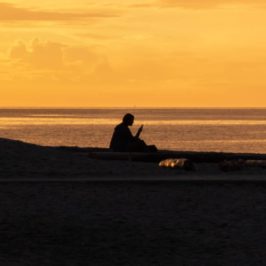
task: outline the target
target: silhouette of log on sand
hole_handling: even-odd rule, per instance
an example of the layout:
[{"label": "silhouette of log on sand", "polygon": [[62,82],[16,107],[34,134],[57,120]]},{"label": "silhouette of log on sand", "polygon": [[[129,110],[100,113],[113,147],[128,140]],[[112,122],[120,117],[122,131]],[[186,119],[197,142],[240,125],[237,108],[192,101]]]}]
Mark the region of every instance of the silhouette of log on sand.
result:
[{"label": "silhouette of log on sand", "polygon": [[165,168],[172,168],[188,170],[195,170],[194,163],[218,163],[219,168],[223,171],[227,172],[232,171],[241,170],[244,168],[251,168],[253,167],[266,168],[266,154],[233,153],[213,152],[203,152],[181,151],[172,151],[162,150],[155,153],[127,152],[112,152],[111,150],[104,148],[90,148],[68,147],[58,147],[58,149],[62,149],[66,151],[82,154],[90,158],[94,159],[112,161],[110,160],[121,161],[152,162],[158,163],[160,167]]},{"label": "silhouette of log on sand", "polygon": [[213,163],[222,162],[226,160],[251,160],[255,161],[258,160],[263,161],[261,160],[266,160],[266,154],[253,154],[233,153],[211,152],[201,152],[179,151],[160,151],[156,153],[151,153],[129,152],[112,152],[107,150],[103,151],[94,151],[90,152],[88,150],[84,154],[89,157],[94,159],[111,160],[126,160],[135,161],[150,162],[154,162],[159,163],[160,161],[172,158],[180,159],[181,158],[188,159],[194,162],[211,162]]},{"label": "silhouette of log on sand", "polygon": [[221,170],[226,172],[230,171],[234,171],[241,170],[245,168],[250,168],[254,167],[265,168],[266,170],[266,160],[245,160],[242,159],[238,160],[224,161],[219,164]]}]

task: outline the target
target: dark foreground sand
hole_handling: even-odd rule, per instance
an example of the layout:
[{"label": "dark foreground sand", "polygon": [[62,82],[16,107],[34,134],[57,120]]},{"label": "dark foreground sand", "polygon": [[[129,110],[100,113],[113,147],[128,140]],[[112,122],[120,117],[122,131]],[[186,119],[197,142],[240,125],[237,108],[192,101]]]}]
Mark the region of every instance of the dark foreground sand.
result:
[{"label": "dark foreground sand", "polygon": [[104,161],[91,159],[81,154],[72,153],[54,148],[36,146],[0,138],[0,266],[38,265],[42,266],[58,265],[69,266],[84,265],[101,266],[124,265],[140,266],[145,265],[193,265],[266,265],[266,168],[252,168],[229,172],[224,172],[219,169],[218,164],[210,163],[196,164],[196,171],[192,172],[181,170],[163,169],[154,163],[142,163],[127,161]]},{"label": "dark foreground sand", "polygon": [[115,183],[10,183],[0,184],[0,202],[1,206],[0,221],[0,265],[98,265],[202,265],[264,265],[266,261],[265,249],[266,245],[266,184],[230,184],[148,183]]}]

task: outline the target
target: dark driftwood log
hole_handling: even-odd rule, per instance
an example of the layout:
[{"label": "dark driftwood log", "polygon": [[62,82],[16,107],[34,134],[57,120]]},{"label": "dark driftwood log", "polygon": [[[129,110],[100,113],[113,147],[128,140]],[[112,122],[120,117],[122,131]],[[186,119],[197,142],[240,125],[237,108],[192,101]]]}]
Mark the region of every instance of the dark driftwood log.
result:
[{"label": "dark driftwood log", "polygon": [[245,162],[245,166],[252,167],[257,167],[266,168],[266,160],[246,160]]},{"label": "dark driftwood log", "polygon": [[161,151],[154,153],[127,152],[113,152],[106,150],[108,151],[95,151],[84,153],[82,150],[82,153],[91,158],[97,159],[108,160],[126,160],[148,162],[154,162],[158,163],[163,160],[170,158],[185,158],[190,160],[194,162],[208,162],[219,163],[224,161],[239,160],[239,159],[246,160],[266,160],[266,154],[252,154],[230,153],[206,152],[196,152],[176,151],[178,152],[170,151]]},{"label": "dark driftwood log", "polygon": [[221,170],[226,172],[229,171],[233,171],[242,170],[243,168],[258,167],[262,168],[266,168],[266,160],[245,160],[242,159],[238,160],[224,161],[219,164]]},{"label": "dark driftwood log", "polygon": [[244,168],[244,160],[232,160],[230,161],[224,161],[219,164],[220,169],[225,172],[227,172],[241,170]]},{"label": "dark driftwood log", "polygon": [[180,151],[161,150],[157,152],[153,153],[127,152],[112,152],[110,149],[106,148],[89,147],[85,148],[75,147],[54,147],[57,149],[75,153],[83,154],[88,157],[96,159],[111,160],[126,160],[148,162],[154,162],[158,163],[163,160],[170,158],[185,158],[193,161],[194,162],[210,162],[219,163],[224,161],[241,160],[266,160],[266,154],[259,154],[237,153],[209,152]]}]

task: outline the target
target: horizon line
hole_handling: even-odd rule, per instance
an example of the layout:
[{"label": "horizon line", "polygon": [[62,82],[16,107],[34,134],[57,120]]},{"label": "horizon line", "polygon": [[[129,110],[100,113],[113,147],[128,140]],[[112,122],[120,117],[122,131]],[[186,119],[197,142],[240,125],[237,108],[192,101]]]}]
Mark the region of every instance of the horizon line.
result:
[{"label": "horizon line", "polygon": [[231,106],[227,107],[223,106],[170,106],[169,107],[165,106],[113,106],[75,106],[77,107],[71,106],[0,106],[0,109],[266,109],[266,105],[265,107],[243,106]]}]

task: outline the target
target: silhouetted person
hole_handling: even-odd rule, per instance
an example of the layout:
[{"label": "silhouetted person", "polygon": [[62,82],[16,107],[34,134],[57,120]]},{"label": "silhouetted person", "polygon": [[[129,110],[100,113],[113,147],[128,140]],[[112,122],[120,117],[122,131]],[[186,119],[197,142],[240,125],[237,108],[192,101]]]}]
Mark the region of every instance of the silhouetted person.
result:
[{"label": "silhouetted person", "polygon": [[123,117],[123,119],[122,123],[121,123],[115,127],[113,135],[110,144],[110,149],[117,152],[135,151],[136,152],[153,152],[157,151],[157,150],[156,146],[152,145],[147,145],[144,141],[139,138],[141,133],[143,129],[143,125],[139,128],[135,136],[133,136],[128,126],[132,126],[134,122],[134,117],[132,114],[128,113]]}]

